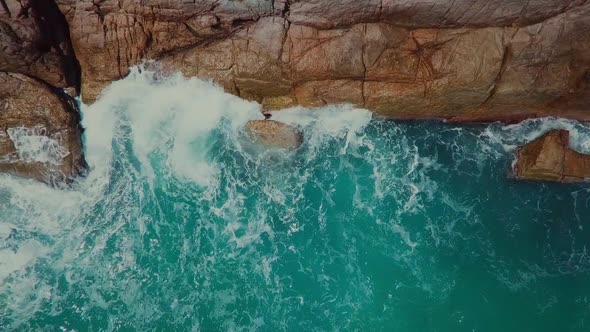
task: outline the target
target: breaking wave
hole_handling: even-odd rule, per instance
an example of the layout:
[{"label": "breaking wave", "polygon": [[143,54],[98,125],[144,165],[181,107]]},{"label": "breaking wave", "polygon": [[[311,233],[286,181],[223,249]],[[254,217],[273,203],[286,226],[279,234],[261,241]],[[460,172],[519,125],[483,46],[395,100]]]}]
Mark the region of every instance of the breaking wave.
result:
[{"label": "breaking wave", "polygon": [[[165,77],[137,66],[126,79],[113,83],[92,106],[82,106],[86,154],[91,171],[69,191],[57,190],[29,180],[0,175],[0,325],[10,330],[250,330],[394,330],[398,331],[517,330],[587,330],[590,265],[588,223],[590,190],[587,184],[569,185],[517,182],[510,179],[510,165],[516,147],[555,127],[570,129],[574,149],[590,153],[590,125],[554,118],[529,120],[517,125],[456,126],[435,122],[405,123],[373,119],[368,111],[347,106],[328,106],[316,109],[295,108],[274,112],[273,119],[300,127],[306,136],[303,146],[294,152],[267,151],[253,145],[242,132],[246,121],[263,118],[258,104],[233,97],[211,82],[177,76]],[[40,142],[33,133],[13,132],[20,137],[18,150],[38,161],[51,161],[50,155],[63,153],[53,142]]]}]

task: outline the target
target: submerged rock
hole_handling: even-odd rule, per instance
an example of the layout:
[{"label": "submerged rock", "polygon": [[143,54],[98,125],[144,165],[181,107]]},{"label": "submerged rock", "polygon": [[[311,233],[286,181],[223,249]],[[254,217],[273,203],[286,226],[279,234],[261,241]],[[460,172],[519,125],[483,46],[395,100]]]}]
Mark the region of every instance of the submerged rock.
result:
[{"label": "submerged rock", "polygon": [[303,135],[297,128],[274,120],[254,120],[247,123],[247,129],[250,136],[254,141],[260,144],[271,147],[288,148],[297,148],[303,143]]},{"label": "submerged rock", "polygon": [[569,147],[569,132],[566,130],[552,130],[532,142],[520,147],[517,151],[517,159],[514,168],[514,175],[519,179],[566,182],[575,182],[590,179],[590,155],[586,155],[575,151]]}]

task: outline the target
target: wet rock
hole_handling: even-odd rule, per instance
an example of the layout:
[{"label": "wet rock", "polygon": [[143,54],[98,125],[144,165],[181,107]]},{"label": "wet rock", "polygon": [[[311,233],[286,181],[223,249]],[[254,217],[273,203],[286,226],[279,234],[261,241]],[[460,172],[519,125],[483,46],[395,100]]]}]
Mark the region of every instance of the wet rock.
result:
[{"label": "wet rock", "polygon": [[81,130],[77,108],[71,96],[76,96],[79,89],[80,70],[70,40],[69,25],[54,0],[0,0],[0,171],[32,178],[59,186],[68,182],[83,171],[86,165],[82,156]]},{"label": "wet rock", "polygon": [[271,147],[286,148],[298,148],[303,142],[303,135],[297,128],[274,120],[255,120],[247,122],[247,131],[249,135],[256,143]]},{"label": "wet rock", "polygon": [[0,171],[31,178],[59,186],[68,182],[85,171],[86,165],[83,157],[81,135],[82,131],[79,122],[79,116],[72,98],[66,95],[57,93],[48,85],[21,74],[0,73]]},{"label": "wet rock", "polygon": [[569,145],[569,132],[566,130],[552,130],[532,142],[520,147],[517,151],[517,159],[514,168],[515,177],[519,179],[546,181],[573,182],[583,181],[590,179],[590,155],[582,154],[571,149]]}]

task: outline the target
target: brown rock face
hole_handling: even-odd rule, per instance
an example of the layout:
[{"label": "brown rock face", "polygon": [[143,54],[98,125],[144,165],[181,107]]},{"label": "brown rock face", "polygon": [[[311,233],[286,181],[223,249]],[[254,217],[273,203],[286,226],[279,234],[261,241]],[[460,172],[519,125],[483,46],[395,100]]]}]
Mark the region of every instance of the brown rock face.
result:
[{"label": "brown rock face", "polygon": [[303,135],[298,129],[283,123],[271,120],[255,120],[247,122],[247,129],[248,133],[253,140],[258,143],[270,147],[287,148],[297,148],[303,143]]},{"label": "brown rock face", "polygon": [[569,146],[569,132],[566,130],[553,130],[532,142],[522,147],[517,150],[517,160],[514,169],[515,176],[520,179],[549,181],[570,182],[582,181],[590,178],[590,155],[585,155],[572,150]]},{"label": "brown rock face", "polygon": [[259,102],[270,109],[295,105],[316,106],[332,103],[351,103],[394,118],[444,118],[456,121],[484,121],[548,115],[588,118],[584,107],[590,100],[590,3],[583,1],[532,0],[528,1],[474,0],[413,1],[395,0],[300,0],[187,1],[156,0],[139,3],[135,1],[85,1],[57,0],[69,22],[75,50],[82,67],[84,100],[93,101],[107,83],[127,75],[128,67],[145,59],[158,59],[170,72],[179,70],[186,75],[211,78],[221,83],[228,91]]},{"label": "brown rock face", "polygon": [[82,155],[81,130],[77,108],[70,94],[75,95],[79,85],[79,69],[69,38],[67,22],[54,1],[30,0],[0,0],[0,171],[35,179],[56,185],[61,185],[83,172],[86,165]]},{"label": "brown rock face", "polygon": [[[139,63],[144,59],[157,59],[185,54],[180,56],[196,56],[195,51],[207,48],[224,40],[230,41],[229,37],[256,23],[263,17],[274,16],[280,17],[285,5],[282,1],[250,0],[237,1],[231,0],[188,0],[123,1],[57,0],[59,5],[69,22],[74,47],[82,68],[83,88],[83,96],[85,100],[93,101],[103,88],[113,80],[124,77],[128,72],[129,67]],[[221,75],[232,68],[225,68],[225,64],[231,55],[227,48],[220,51],[210,51],[206,59],[202,60],[203,64],[191,61],[190,66],[209,67]],[[281,40],[282,35],[263,34],[253,38],[273,43]],[[182,63],[179,58],[174,65],[174,70],[180,69]]]},{"label": "brown rock face", "polygon": [[[585,0],[530,0],[526,1],[478,0],[143,0],[0,0],[0,72],[14,80],[16,74],[25,75],[27,95],[17,95],[9,87],[3,87],[2,105],[6,108],[7,100],[23,100],[24,107],[13,121],[37,125],[39,104],[33,103],[39,95],[63,100],[60,88],[75,96],[80,89],[84,101],[93,102],[108,83],[127,75],[129,67],[148,59],[158,59],[162,69],[215,80],[233,94],[261,102],[266,109],[276,109],[294,105],[319,106],[331,103],[350,103],[389,117],[407,119],[442,118],[457,122],[506,120],[552,115],[590,120],[587,106],[590,102],[590,2]],[[15,145],[4,122],[0,124],[0,159],[14,154]],[[54,126],[51,132],[79,131],[78,124],[66,121]],[[80,137],[66,144],[75,152]],[[55,111],[70,109],[62,105]]]},{"label": "brown rock face", "polygon": [[81,133],[78,114],[69,96],[56,94],[51,88],[24,75],[0,73],[0,171],[7,172],[54,184],[62,183],[84,171],[85,165],[82,152]]}]

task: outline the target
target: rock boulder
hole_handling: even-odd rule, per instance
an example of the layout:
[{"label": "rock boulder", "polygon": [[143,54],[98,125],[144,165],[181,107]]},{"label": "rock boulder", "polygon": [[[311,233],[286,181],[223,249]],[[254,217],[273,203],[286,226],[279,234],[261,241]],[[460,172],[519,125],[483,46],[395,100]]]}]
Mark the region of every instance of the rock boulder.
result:
[{"label": "rock boulder", "polygon": [[297,128],[274,120],[255,120],[247,122],[247,131],[251,138],[257,143],[270,147],[286,148],[286,149],[299,147],[303,141],[303,135]]},{"label": "rock boulder", "polygon": [[67,95],[56,92],[48,85],[21,74],[9,74],[0,72],[0,172],[6,172],[21,176],[32,178],[55,185],[66,183],[73,178],[84,172],[86,165],[83,157],[81,136],[82,132],[79,122],[79,115],[71,98]]},{"label": "rock boulder", "polygon": [[519,179],[547,181],[570,182],[576,182],[590,179],[590,155],[582,154],[571,149],[569,145],[569,132],[566,130],[552,130],[532,142],[520,147],[517,151],[517,159],[514,168],[514,175]]}]

